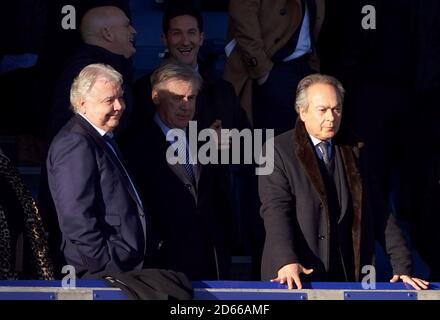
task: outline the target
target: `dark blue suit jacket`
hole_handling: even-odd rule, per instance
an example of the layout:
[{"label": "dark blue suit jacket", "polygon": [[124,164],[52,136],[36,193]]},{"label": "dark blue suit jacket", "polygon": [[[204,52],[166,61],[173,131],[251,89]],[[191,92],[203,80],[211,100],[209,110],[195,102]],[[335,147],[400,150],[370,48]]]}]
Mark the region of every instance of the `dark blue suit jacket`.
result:
[{"label": "dark blue suit jacket", "polygon": [[84,119],[78,115],[74,115],[60,131],[54,139],[50,147],[47,162],[48,178],[50,189],[55,205],[63,237],[62,248],[67,263],[74,266],[79,276],[92,274],[103,271],[126,271],[143,268],[146,241],[141,219],[145,219],[145,215],[119,165],[118,160],[101,135]]}]

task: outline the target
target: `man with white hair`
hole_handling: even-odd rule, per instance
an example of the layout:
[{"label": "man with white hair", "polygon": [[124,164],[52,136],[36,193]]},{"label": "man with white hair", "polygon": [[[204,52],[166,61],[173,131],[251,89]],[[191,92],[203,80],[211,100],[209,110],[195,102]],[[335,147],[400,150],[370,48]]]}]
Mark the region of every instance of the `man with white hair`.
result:
[{"label": "man with white hair", "polygon": [[[132,64],[130,58],[135,52],[133,41],[136,32],[132,27],[129,20],[123,10],[115,6],[99,6],[88,10],[81,19],[80,32],[84,43],[67,61],[52,93],[52,104],[48,119],[47,133],[47,146],[61,128],[65,125],[74,114],[70,108],[69,93],[73,80],[85,66],[95,63],[103,63],[111,66],[121,74],[123,79],[124,100],[126,105],[125,111],[117,130],[122,130],[129,118],[131,107],[131,90],[130,86],[132,69]],[[49,242],[53,253],[57,272],[65,263],[63,257],[59,255],[60,235],[53,202],[50,195],[45,168],[43,166],[40,181],[39,203],[49,234]]]},{"label": "man with white hair", "polygon": [[272,174],[259,177],[259,189],[262,206],[261,211],[266,231],[261,270],[263,279],[287,284],[288,288],[302,288],[302,281],[361,281],[363,266],[375,264],[375,240],[382,245],[389,256],[393,271],[392,283],[401,280],[416,289],[427,289],[429,282],[411,276],[412,271],[411,253],[395,218],[388,210],[365,160],[365,148],[363,143],[346,129],[340,129],[344,96],[344,89],[339,81],[333,77],[320,74],[313,74],[301,79],[296,92],[295,108],[299,116],[294,129],[286,132],[267,142],[274,144],[274,168]]},{"label": "man with white hair", "polygon": [[92,276],[97,273],[137,270],[142,268],[145,254],[148,222],[145,215],[142,202],[117,146],[113,139],[113,131],[118,126],[125,107],[122,88],[122,76],[110,66],[99,64],[93,64],[84,68],[73,82],[70,94],[71,105],[75,114],[54,138],[49,150],[47,161],[47,168],[49,185],[56,209],[62,236],[62,250],[67,263],[74,266],[79,276]]},{"label": "man with white hair", "polygon": [[121,9],[113,6],[102,6],[89,9],[82,18],[80,27],[81,35],[84,44],[68,61],[54,91],[53,102],[50,118],[49,138],[53,138],[59,130],[69,119],[72,115],[69,105],[69,91],[73,80],[85,66],[95,63],[103,63],[109,65],[122,74],[124,82],[124,98],[127,104],[127,110],[123,119],[123,123],[127,123],[128,114],[131,109],[131,91],[128,84],[131,82],[132,65],[130,59],[135,52],[134,42],[136,31],[132,26],[129,19]]}]

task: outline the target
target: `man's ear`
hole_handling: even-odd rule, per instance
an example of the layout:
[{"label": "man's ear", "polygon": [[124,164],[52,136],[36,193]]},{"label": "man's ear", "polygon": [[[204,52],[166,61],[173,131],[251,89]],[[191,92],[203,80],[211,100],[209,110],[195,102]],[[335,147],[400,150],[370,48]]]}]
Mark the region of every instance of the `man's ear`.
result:
[{"label": "man's ear", "polygon": [[155,105],[159,105],[159,97],[158,90],[156,89],[152,89],[152,100]]},{"label": "man's ear", "polygon": [[300,119],[304,122],[305,120],[305,116],[306,112],[304,108],[300,108],[299,111],[299,115]]},{"label": "man's ear", "polygon": [[200,46],[202,46],[204,41],[205,36],[204,32],[201,32],[200,37]]},{"label": "man's ear", "polygon": [[162,33],[161,36],[161,43],[162,43],[164,47],[168,48],[168,44],[166,34]]},{"label": "man's ear", "polygon": [[103,39],[109,42],[112,42],[114,37],[113,33],[112,32],[109,27],[105,27],[101,29],[101,35]]},{"label": "man's ear", "polygon": [[87,110],[85,103],[86,103],[85,99],[81,98],[79,101],[79,109],[78,107],[79,113],[84,114],[86,114],[86,108]]}]

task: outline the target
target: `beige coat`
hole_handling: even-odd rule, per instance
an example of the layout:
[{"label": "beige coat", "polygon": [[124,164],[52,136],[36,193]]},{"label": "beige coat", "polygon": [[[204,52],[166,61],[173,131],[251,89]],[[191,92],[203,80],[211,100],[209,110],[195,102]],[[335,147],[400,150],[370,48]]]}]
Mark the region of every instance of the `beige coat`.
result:
[{"label": "beige coat", "polygon": [[[301,0],[231,0],[229,6],[229,37],[236,40],[237,44],[226,61],[224,77],[227,81],[231,82],[240,98],[242,106],[246,111],[251,120],[252,111],[251,103],[252,91],[252,79],[257,79],[268,73],[272,69],[273,63],[270,58],[284,46],[300,25],[302,11]],[[313,38],[317,39],[324,17],[324,0],[316,0],[316,19],[314,27]],[[319,69],[319,64],[315,53],[309,62],[314,69]]]}]

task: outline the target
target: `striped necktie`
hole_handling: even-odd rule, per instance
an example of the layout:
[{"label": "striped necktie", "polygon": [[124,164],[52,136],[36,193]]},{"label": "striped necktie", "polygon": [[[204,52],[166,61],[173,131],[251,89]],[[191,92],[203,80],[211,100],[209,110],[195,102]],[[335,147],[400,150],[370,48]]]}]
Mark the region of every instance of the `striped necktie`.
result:
[{"label": "striped necktie", "polygon": [[171,143],[175,144],[177,155],[184,154],[185,154],[185,162],[182,164],[187,174],[191,181],[191,182],[195,182],[195,177],[193,169],[193,165],[190,163],[189,152],[189,148],[187,148],[187,142],[186,138],[184,139],[178,139]]}]

